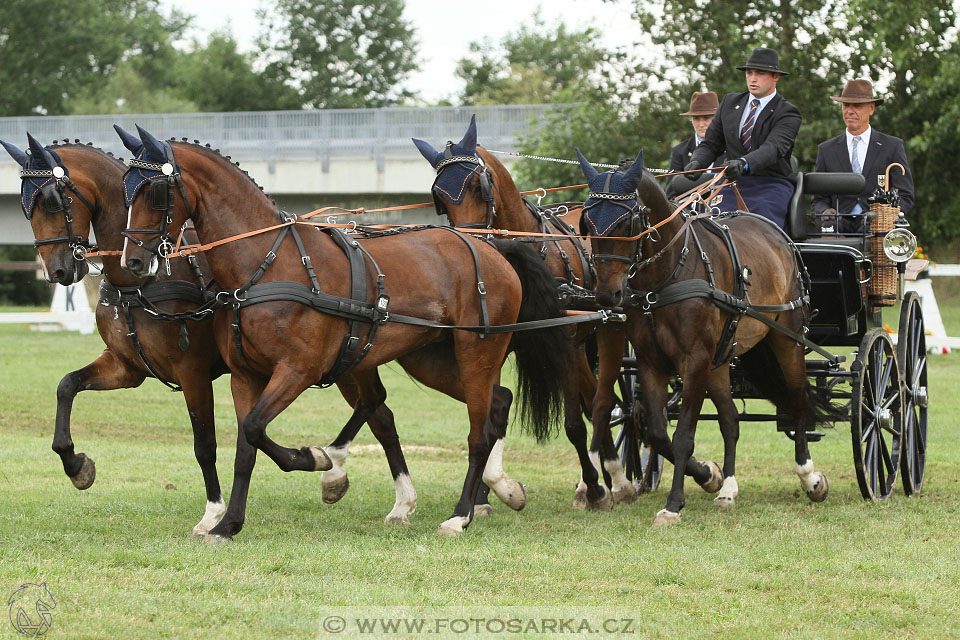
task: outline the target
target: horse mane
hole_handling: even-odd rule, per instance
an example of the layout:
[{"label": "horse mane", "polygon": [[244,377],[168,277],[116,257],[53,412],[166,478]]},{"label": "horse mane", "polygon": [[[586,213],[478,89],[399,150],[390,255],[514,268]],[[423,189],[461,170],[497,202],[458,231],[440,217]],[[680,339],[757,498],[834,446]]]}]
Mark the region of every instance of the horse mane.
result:
[{"label": "horse mane", "polygon": [[644,169],[641,181],[638,187],[638,193],[643,204],[651,208],[654,213],[654,217],[665,218],[671,214],[672,210],[669,200],[655,177],[649,172]]},{"label": "horse mane", "polygon": [[225,161],[229,165],[233,167],[245,176],[264,196],[275,208],[277,205],[276,201],[266,193],[261,185],[259,185],[253,177],[235,161],[229,156],[224,155],[219,149],[213,149],[209,143],[201,144],[199,140],[194,140],[191,142],[186,138],[177,139],[172,137],[168,141],[181,144],[201,153],[201,155],[205,155]]},{"label": "horse mane", "polygon": [[79,149],[96,151],[107,157],[115,163],[124,167],[126,166],[123,158],[114,156],[112,152],[108,151],[96,146],[91,142],[82,143],[79,138],[70,143],[70,139],[65,138],[61,141],[54,140],[51,144],[49,148],[54,149]]}]

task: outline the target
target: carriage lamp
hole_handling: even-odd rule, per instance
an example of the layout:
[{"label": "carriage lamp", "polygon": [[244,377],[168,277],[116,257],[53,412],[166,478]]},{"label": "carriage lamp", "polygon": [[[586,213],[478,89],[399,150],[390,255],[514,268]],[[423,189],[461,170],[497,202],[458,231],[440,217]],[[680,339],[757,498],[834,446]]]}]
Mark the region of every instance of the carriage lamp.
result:
[{"label": "carriage lamp", "polygon": [[891,260],[898,263],[904,263],[912,258],[917,248],[917,240],[915,235],[905,227],[897,227],[888,232],[884,237],[883,242],[883,250],[886,256]]}]

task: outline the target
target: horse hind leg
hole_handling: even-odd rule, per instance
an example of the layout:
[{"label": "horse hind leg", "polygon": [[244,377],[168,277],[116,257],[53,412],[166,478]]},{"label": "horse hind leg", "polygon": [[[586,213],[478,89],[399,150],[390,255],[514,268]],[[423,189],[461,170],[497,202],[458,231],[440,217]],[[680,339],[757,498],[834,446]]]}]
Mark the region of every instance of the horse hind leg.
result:
[{"label": "horse hind leg", "polygon": [[486,430],[489,438],[493,443],[482,476],[483,484],[487,485],[501,501],[512,509],[518,511],[522,510],[526,503],[526,492],[524,486],[517,481],[510,478],[503,469],[502,462],[506,429],[513,397],[509,389],[495,384],[492,396],[489,421]]},{"label": "horse hind leg", "polygon": [[714,500],[714,504],[717,508],[724,509],[734,506],[738,493],[738,485],[735,475],[736,449],[739,436],[739,415],[730,393],[729,368],[723,367],[716,370],[708,382],[708,389],[710,397],[717,409],[719,425],[724,444],[723,482],[718,495]]},{"label": "horse hind leg", "polygon": [[192,531],[193,535],[204,536],[220,521],[226,509],[222,496],[216,468],[216,459],[217,447],[214,414],[214,402],[212,386],[209,374],[204,373],[204,369],[190,362],[176,372],[175,378],[182,388],[193,431],[195,456],[201,468],[206,494],[206,505],[204,515]]},{"label": "horse hind leg", "polygon": [[111,349],[107,348],[96,360],[84,367],[65,375],[57,387],[57,409],[52,449],[60,456],[64,471],[76,488],[82,490],[88,489],[95,482],[96,472],[94,461],[84,453],[76,454],[71,435],[71,417],[73,401],[79,392],[85,390],[108,390],[138,387],[146,377],[143,373],[129,366],[117,356]]}]

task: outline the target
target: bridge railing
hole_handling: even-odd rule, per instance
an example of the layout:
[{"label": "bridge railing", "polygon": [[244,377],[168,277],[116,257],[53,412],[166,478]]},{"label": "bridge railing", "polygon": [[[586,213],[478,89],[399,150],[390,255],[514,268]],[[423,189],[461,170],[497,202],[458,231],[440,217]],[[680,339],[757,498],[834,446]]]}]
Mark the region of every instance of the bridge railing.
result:
[{"label": "bridge railing", "polygon": [[418,152],[410,141],[411,136],[424,139],[438,147],[450,138],[457,142],[465,131],[471,115],[476,113],[481,143],[490,148],[515,152],[518,135],[536,130],[549,105],[506,105],[500,106],[355,109],[249,112],[68,116],[0,117],[0,138],[22,146],[27,130],[45,144],[66,138],[88,142],[122,156],[127,156],[111,126],[115,123],[134,133],[136,123],[159,137],[184,137],[206,143],[238,159],[362,157],[374,158],[416,156]]}]

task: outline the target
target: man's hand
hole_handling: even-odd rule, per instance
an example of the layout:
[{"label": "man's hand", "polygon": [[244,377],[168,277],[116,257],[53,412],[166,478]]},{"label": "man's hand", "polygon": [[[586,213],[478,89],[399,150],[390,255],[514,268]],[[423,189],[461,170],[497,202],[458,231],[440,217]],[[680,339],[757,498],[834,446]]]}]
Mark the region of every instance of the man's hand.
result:
[{"label": "man's hand", "polygon": [[819,213],[821,214],[819,215],[828,216],[833,216],[837,215],[837,210],[834,208],[828,208]]},{"label": "man's hand", "polygon": [[[703,165],[696,160],[691,160],[688,164],[684,166],[684,171],[692,171],[704,168]],[[690,179],[695,179],[697,178],[691,175]]]},{"label": "man's hand", "polygon": [[724,175],[727,180],[735,180],[744,173],[746,166],[746,162],[741,158],[729,160],[723,165],[726,170]]}]

